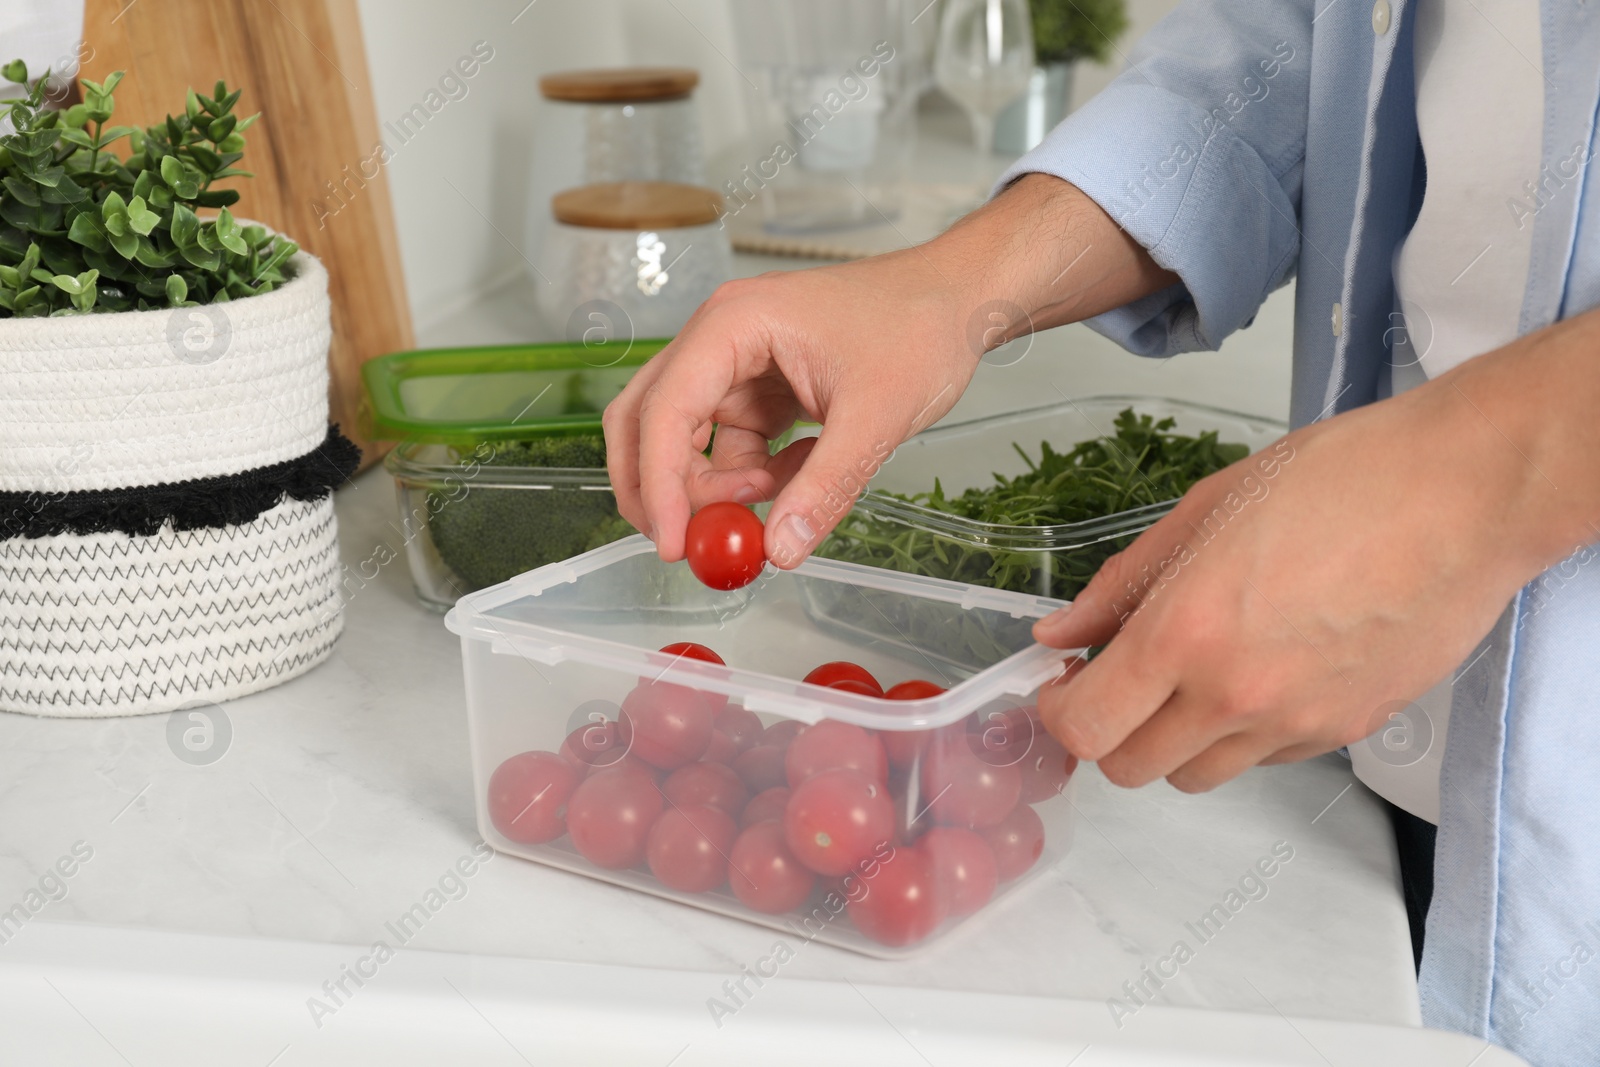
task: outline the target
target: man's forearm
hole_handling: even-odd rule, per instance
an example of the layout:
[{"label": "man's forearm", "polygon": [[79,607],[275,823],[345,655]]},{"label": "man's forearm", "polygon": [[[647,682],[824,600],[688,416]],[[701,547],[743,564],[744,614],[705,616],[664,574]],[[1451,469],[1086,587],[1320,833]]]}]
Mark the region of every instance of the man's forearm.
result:
[{"label": "man's forearm", "polygon": [[1005,338],[1089,318],[1163,289],[1177,281],[1176,275],[1159,267],[1095,202],[1071,184],[1047,174],[1030,174],[1019,179],[998,197],[922,248],[943,275],[954,280],[974,310],[993,304],[1007,303],[1019,311]]},{"label": "man's forearm", "polygon": [[1483,464],[1485,486],[1500,486],[1508,552],[1527,580],[1570,555],[1579,546],[1600,541],[1600,309],[1596,309],[1528,335],[1500,349],[1470,361],[1422,387],[1437,394],[1430,400],[1449,418]]}]

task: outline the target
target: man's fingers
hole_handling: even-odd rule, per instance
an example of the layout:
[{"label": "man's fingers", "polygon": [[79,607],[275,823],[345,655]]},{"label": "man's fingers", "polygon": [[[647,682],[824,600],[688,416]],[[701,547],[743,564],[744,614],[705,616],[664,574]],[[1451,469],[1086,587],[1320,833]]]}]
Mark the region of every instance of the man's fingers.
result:
[{"label": "man's fingers", "polygon": [[645,519],[652,527],[661,559],[670,562],[683,558],[686,528],[692,510],[688,490],[697,460],[704,461],[696,445],[731,385],[736,359],[727,352],[705,347],[685,347],[675,354],[644,393],[639,406],[638,439],[640,498]]},{"label": "man's fingers", "polygon": [[688,487],[691,503],[696,510],[714,501],[729,500],[745,504],[752,504],[770,498],[777,485],[767,468],[772,459],[769,442],[762,433],[722,423],[716,428],[709,468],[693,479]]},{"label": "man's fingers", "polygon": [[1168,776],[1223,739],[1238,731],[1238,726],[1225,721],[1202,703],[1176,692],[1158,711],[1131,732],[1114,750],[1099,759],[1099,766],[1108,779],[1118,785],[1135,788]]},{"label": "man's fingers", "polygon": [[1168,775],[1168,782],[1182,792],[1196,793],[1210,790],[1236,777],[1267,759],[1282,744],[1282,739],[1252,732],[1243,732],[1221,739]]},{"label": "man's fingers", "polygon": [[804,455],[804,461],[778,493],[767,522],[766,546],[769,559],[783,569],[797,566],[849,509],[883,460],[892,453],[901,436],[876,426],[872,417],[876,398],[854,396],[835,399],[822,432]]},{"label": "man's fingers", "polygon": [[648,532],[648,523],[645,515],[640,489],[639,456],[639,412],[643,397],[660,372],[670,346],[639,368],[621,393],[605,409],[602,422],[607,448],[607,468],[619,513],[638,529]]},{"label": "man's fingers", "polygon": [[1149,529],[1124,550],[1107,559],[1071,605],[1035,623],[1034,638],[1045,645],[1062,648],[1091,647],[1109,642],[1158,588],[1183,551],[1183,529],[1168,516]]},{"label": "man's fingers", "polygon": [[1176,687],[1177,673],[1169,658],[1156,655],[1140,633],[1131,630],[1110,644],[1069,682],[1046,687],[1039,696],[1040,713],[1047,730],[1080,759],[1098,760],[1110,753],[1168,702]]}]

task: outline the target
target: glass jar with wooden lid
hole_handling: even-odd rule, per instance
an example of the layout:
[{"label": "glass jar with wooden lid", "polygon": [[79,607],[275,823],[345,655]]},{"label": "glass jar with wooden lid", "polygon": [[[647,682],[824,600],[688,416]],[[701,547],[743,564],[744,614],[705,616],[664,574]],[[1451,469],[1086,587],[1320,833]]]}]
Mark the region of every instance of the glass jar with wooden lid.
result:
[{"label": "glass jar with wooden lid", "polygon": [[571,71],[548,74],[540,79],[540,91],[546,99],[580,110],[583,168],[582,181],[587,184],[627,181],[662,181],[704,185],[705,175],[698,116],[691,97],[700,75],[691,68],[657,67],[630,67]]},{"label": "glass jar with wooden lid", "polygon": [[701,303],[730,276],[732,262],[727,230],[721,225],[722,197],[712,189],[689,184],[657,181],[627,181],[586,185],[557,194],[550,203],[553,221],[546,235],[535,285],[540,312],[551,331],[568,340],[594,342],[674,336]]}]

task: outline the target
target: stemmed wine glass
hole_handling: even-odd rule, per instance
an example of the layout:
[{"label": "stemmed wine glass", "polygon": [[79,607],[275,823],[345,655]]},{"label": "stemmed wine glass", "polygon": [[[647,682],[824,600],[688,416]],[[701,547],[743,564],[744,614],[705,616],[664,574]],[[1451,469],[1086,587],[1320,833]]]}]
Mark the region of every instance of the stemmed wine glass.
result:
[{"label": "stemmed wine glass", "polygon": [[986,196],[989,175],[987,161],[992,149],[995,121],[1001,110],[1025,91],[1035,62],[1028,0],[946,0],[934,60],[935,82],[964,108],[971,123],[978,162],[979,197]]}]

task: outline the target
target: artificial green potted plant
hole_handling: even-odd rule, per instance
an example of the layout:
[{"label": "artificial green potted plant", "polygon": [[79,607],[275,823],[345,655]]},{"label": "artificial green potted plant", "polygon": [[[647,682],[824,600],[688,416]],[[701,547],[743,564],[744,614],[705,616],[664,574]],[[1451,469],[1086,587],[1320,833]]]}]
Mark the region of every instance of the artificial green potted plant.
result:
[{"label": "artificial green potted plant", "polygon": [[83,102],[55,111],[19,60],[0,71],[28,92],[2,105],[13,131],[0,136],[0,643],[0,710],[71,717],[164,711],[241,695],[300,673],[325,657],[339,631],[339,564],[330,491],[353,471],[357,452],[327,421],[327,356],[330,328],[326,273],[290,240],[231,216],[239,194],[222,183],[249,175],[238,168],[250,119],[235,113],[240,94],[219,82],[210,97],[191,91],[183,111],[146,130],[111,125],[120,73],[100,83],[82,80]]},{"label": "artificial green potted plant", "polygon": [[1074,69],[1079,61],[1104,62],[1114,54],[1115,41],[1127,30],[1127,17],[1123,0],[1030,0],[1036,63],[1025,94],[1002,111],[996,122],[995,151],[1018,155],[1034,147],[1069,111]]}]

